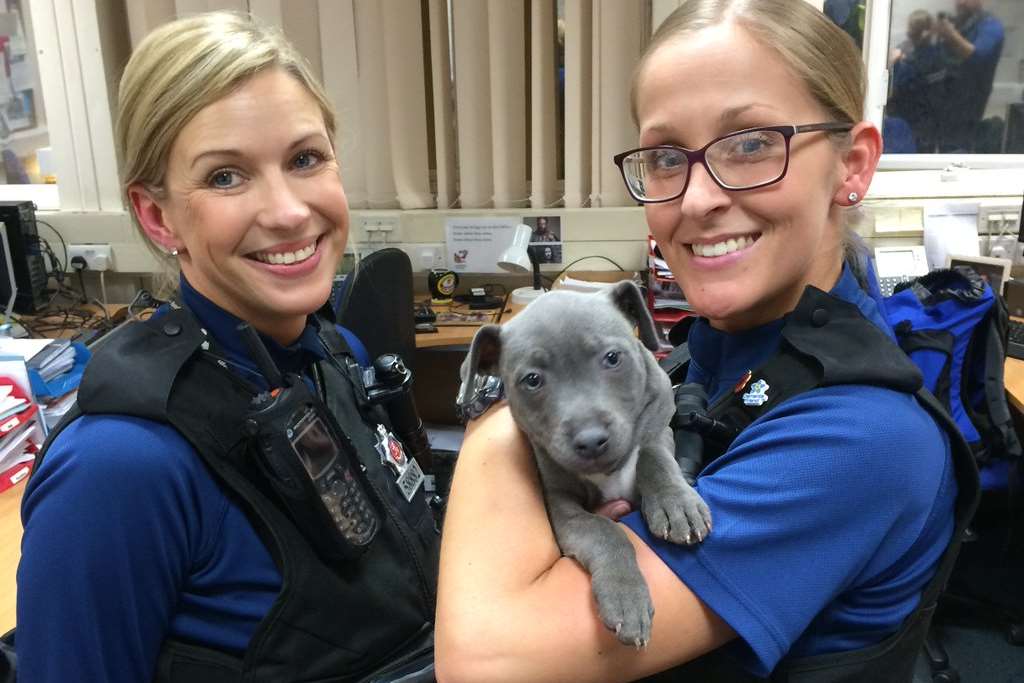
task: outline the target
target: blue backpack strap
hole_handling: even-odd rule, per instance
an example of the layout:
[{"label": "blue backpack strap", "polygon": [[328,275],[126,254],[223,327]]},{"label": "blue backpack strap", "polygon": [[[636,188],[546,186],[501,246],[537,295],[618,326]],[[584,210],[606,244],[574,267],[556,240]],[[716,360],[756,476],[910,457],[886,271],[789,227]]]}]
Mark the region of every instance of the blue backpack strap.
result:
[{"label": "blue backpack strap", "polygon": [[913,330],[909,320],[906,320],[894,327],[898,343],[902,350],[912,357],[914,353],[921,351],[932,351],[940,354],[941,362],[941,368],[931,387],[932,394],[944,405],[949,405],[951,389],[950,378],[955,339],[953,334],[946,330]]},{"label": "blue backpack strap", "polygon": [[982,463],[990,457],[1016,458],[1022,456],[1022,447],[1016,432],[1005,393],[1004,372],[1008,332],[1008,312],[1004,299],[995,295],[993,306],[975,334],[968,352],[968,358],[976,361],[978,367],[972,367],[969,376],[977,385],[978,401],[969,400],[964,403],[968,414],[983,436],[983,442],[989,446],[984,452],[976,455]]}]

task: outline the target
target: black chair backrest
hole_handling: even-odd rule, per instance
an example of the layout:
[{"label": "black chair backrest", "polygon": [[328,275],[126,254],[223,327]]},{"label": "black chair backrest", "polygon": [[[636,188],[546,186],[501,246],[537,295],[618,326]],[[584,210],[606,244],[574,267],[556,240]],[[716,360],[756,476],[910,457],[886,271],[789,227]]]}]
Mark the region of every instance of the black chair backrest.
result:
[{"label": "black chair backrest", "polygon": [[395,248],[385,248],[363,257],[350,277],[337,310],[337,321],[358,336],[365,346],[372,361],[384,353],[397,353],[411,369],[415,346],[413,281],[411,263],[405,251]]}]

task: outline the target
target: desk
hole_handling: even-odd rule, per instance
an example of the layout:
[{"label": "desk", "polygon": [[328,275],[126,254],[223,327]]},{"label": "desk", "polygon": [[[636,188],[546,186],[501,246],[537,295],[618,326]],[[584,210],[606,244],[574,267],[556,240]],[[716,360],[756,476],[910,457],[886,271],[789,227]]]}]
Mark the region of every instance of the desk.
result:
[{"label": "desk", "polygon": [[[1017,413],[1017,417],[1024,416],[1024,361],[1013,358],[1007,357],[1004,367],[1004,384],[1009,402]],[[1019,322],[1024,322],[1024,319],[1018,318],[1013,319]]]},{"label": "desk", "polygon": [[16,625],[16,570],[21,557],[20,546],[22,531],[20,512],[20,505],[25,486],[24,481],[0,493],[0,634],[5,633]]},{"label": "desk", "polygon": [[[452,346],[461,346],[470,344],[481,324],[470,324],[468,325],[437,325],[437,333],[419,333],[415,335],[416,348],[421,349]],[[506,297],[506,302],[502,308],[495,310],[493,322],[498,323],[505,322],[522,307],[513,308]],[[442,304],[432,304],[431,308],[437,313],[442,313],[451,309],[450,305]],[[466,310],[467,306],[458,306],[459,310]]]},{"label": "desk", "polygon": [[[460,367],[466,355],[468,348],[480,325],[439,325],[437,333],[419,333],[415,335],[416,351],[412,365],[414,369],[413,394],[420,416],[425,422],[444,425],[461,425],[455,413],[455,402],[460,380]],[[505,306],[496,312],[494,322],[501,324],[509,320],[522,309],[521,305],[511,305],[506,298]],[[442,312],[446,308],[441,305],[432,305],[435,312]]]},{"label": "desk", "polygon": [[1019,414],[1024,415],[1024,361],[1007,357],[1004,367],[1004,384],[1009,401],[1012,406]]}]

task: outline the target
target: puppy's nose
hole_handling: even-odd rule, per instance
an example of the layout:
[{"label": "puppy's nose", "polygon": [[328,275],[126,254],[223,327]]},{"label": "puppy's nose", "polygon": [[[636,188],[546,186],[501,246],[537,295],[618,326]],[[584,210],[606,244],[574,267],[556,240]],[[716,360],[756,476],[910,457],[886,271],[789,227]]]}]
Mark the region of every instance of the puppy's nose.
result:
[{"label": "puppy's nose", "polygon": [[605,452],[607,448],[609,435],[606,429],[599,427],[587,427],[580,430],[574,438],[573,443],[577,456],[592,459],[598,457]]}]

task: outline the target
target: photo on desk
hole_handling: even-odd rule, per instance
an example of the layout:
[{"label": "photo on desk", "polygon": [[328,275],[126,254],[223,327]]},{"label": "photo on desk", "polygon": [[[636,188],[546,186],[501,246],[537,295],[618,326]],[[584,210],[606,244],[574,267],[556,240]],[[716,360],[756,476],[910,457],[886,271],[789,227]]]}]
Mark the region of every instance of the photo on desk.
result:
[{"label": "photo on desk", "polygon": [[1002,295],[1004,291],[1004,283],[1010,279],[1011,260],[1005,258],[959,255],[948,255],[946,267],[951,268],[955,266],[967,266],[972,268],[988,283],[995,294]]},{"label": "photo on desk", "polygon": [[562,264],[562,241],[560,216],[531,216],[523,218],[523,222],[534,230],[530,238],[530,244],[540,264]]}]

